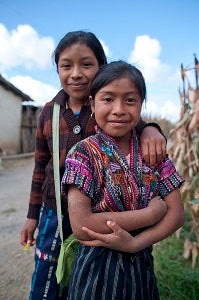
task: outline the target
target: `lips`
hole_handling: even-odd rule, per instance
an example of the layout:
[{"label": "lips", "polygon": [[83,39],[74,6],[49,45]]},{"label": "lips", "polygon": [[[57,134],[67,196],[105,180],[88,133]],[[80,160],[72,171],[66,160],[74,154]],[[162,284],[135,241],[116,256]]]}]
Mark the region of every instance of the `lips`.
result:
[{"label": "lips", "polygon": [[115,121],[111,120],[113,121],[109,121],[110,123],[123,124],[128,123],[128,121],[114,120]]},{"label": "lips", "polygon": [[68,85],[72,87],[76,87],[83,86],[87,85],[87,83],[69,83]]},{"label": "lips", "polygon": [[70,83],[69,85],[68,83],[68,88],[72,90],[71,91],[77,92],[75,91],[79,92],[78,91],[82,92],[80,91],[84,91],[86,90],[88,85],[86,84],[88,83]]}]

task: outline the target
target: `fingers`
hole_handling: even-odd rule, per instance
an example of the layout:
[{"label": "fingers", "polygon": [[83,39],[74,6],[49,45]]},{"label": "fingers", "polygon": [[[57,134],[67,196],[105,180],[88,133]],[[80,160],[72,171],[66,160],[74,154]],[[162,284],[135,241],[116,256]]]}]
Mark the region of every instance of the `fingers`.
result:
[{"label": "fingers", "polygon": [[156,147],[155,140],[152,138],[145,141],[141,144],[141,150],[142,156],[145,162],[150,165],[153,166],[156,162]]},{"label": "fingers", "polygon": [[112,221],[107,221],[107,226],[112,230],[115,235],[119,235],[120,234],[122,229],[119,225]]},{"label": "fingers", "polygon": [[111,242],[112,248],[113,246],[112,242],[113,244],[114,240],[112,239],[118,238],[116,237],[120,236],[121,231],[121,227],[114,222],[110,221],[107,221],[107,226],[111,229],[112,233],[106,234],[98,233],[86,227],[82,227],[82,230],[93,240],[87,241],[79,241],[83,244],[87,246],[98,246],[109,247],[109,246]]},{"label": "fingers", "polygon": [[34,232],[28,232],[28,239],[27,243],[29,243],[32,247],[35,243],[34,234]]},{"label": "fingers", "polygon": [[149,158],[149,165],[154,166],[157,160],[157,155],[155,154],[157,154],[155,141],[152,139],[150,143],[148,144]]},{"label": "fingers", "polygon": [[164,138],[161,142],[156,140],[152,138],[146,142],[145,142],[141,144],[141,150],[142,156],[145,162],[150,165],[153,166],[160,161],[165,158],[166,154],[166,142]]},{"label": "fingers", "polygon": [[82,231],[84,231],[90,238],[103,241],[104,243],[105,239],[105,234],[98,233],[86,227],[82,227]]},{"label": "fingers", "polygon": [[94,247],[107,247],[107,245],[103,242],[100,240],[96,240],[84,241],[80,240],[82,241],[78,241],[81,243],[85,245],[85,246]]},{"label": "fingers", "polygon": [[167,144],[165,139],[164,139],[161,144],[162,150],[162,159],[166,157],[167,151]]},{"label": "fingers", "polygon": [[131,252],[133,248],[132,247],[132,236],[126,231],[122,229],[119,225],[112,221],[107,221],[107,225],[110,229],[112,233],[105,234],[97,233],[85,227],[81,229],[88,234],[93,239],[89,241],[79,241],[83,244],[87,246],[96,247],[100,246],[116,250],[128,252]]},{"label": "fingers", "polygon": [[144,141],[141,142],[140,147],[143,160],[148,164],[149,164],[149,143],[144,140]]},{"label": "fingers", "polygon": [[33,236],[33,233],[29,233],[26,231],[22,231],[21,234],[21,238],[20,242],[22,246],[24,246],[28,245],[33,246],[35,244],[35,240]]},{"label": "fingers", "polygon": [[[93,239],[100,240],[104,242],[106,242],[107,238],[107,234],[104,234],[98,233],[86,227],[82,227],[82,229],[87,235]],[[121,232],[122,228],[119,225],[112,221],[107,221],[107,225],[115,235],[117,235]]]},{"label": "fingers", "polygon": [[82,230],[93,240],[89,240],[83,241],[81,239],[80,243],[84,244],[86,246],[93,247],[97,247],[101,246],[104,247],[108,246],[106,244],[106,236],[108,235],[104,234],[98,233],[89,229],[86,227],[82,227]]},{"label": "fingers", "polygon": [[25,246],[27,244],[28,236],[26,231],[21,231],[21,237],[20,242],[22,246]]},{"label": "fingers", "polygon": [[27,219],[21,231],[21,235],[20,242],[22,246],[26,246],[28,243],[31,246],[35,245],[35,242],[34,233],[37,227],[38,221],[37,219]]},{"label": "fingers", "polygon": [[162,149],[163,151],[162,147],[162,143],[158,144],[160,143],[156,144],[156,150],[155,148],[156,154],[156,160],[154,164],[157,162],[160,162],[164,157],[163,153]]},{"label": "fingers", "polygon": [[156,158],[157,162],[159,162],[166,157],[166,150],[167,144],[166,146],[166,141],[164,138],[161,142],[157,143],[156,144]]},{"label": "fingers", "polygon": [[31,247],[32,246],[35,244],[34,233],[34,232],[26,230],[22,230],[21,233],[21,237],[20,242],[22,246],[26,246],[28,243]]}]

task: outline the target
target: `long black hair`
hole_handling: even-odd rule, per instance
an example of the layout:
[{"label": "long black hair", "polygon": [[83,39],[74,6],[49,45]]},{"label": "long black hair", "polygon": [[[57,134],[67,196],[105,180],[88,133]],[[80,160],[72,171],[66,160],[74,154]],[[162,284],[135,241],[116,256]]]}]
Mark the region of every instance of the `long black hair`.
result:
[{"label": "long black hair", "polygon": [[99,40],[92,32],[80,31],[71,31],[73,32],[68,32],[60,41],[57,46],[53,54],[54,60],[58,70],[58,63],[60,54],[67,48],[77,43],[84,44],[91,49],[94,54],[95,55],[97,60],[98,60],[99,66],[106,64],[107,64],[107,59],[103,48],[102,45]]},{"label": "long black hair", "polygon": [[108,84],[113,81],[120,78],[128,76],[129,78],[136,86],[140,95],[142,102],[146,99],[146,87],[145,80],[140,70],[139,70],[134,66],[124,61],[120,60],[118,61],[114,61],[108,64],[104,65],[101,66],[98,71],[92,83],[91,88],[90,94],[94,100],[96,94],[100,89]]}]

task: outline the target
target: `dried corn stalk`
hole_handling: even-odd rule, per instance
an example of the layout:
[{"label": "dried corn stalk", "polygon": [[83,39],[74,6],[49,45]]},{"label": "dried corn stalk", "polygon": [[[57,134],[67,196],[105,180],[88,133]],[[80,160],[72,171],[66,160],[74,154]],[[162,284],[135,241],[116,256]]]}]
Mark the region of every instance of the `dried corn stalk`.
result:
[{"label": "dried corn stalk", "polygon": [[[184,251],[183,256],[185,259],[192,258],[192,268],[195,267],[199,250],[199,89],[198,84],[199,64],[195,56],[195,66],[194,68],[196,76],[196,87],[194,90],[191,86],[187,75],[187,71],[181,64],[181,72],[183,83],[183,92],[180,91],[181,109],[180,118],[175,129],[170,132],[170,137],[172,144],[169,150],[169,154],[174,161],[177,169],[184,177],[186,181],[181,190],[183,200],[185,205],[190,211],[191,216],[190,231],[186,237],[184,243]],[[187,83],[187,89],[184,87]]]}]

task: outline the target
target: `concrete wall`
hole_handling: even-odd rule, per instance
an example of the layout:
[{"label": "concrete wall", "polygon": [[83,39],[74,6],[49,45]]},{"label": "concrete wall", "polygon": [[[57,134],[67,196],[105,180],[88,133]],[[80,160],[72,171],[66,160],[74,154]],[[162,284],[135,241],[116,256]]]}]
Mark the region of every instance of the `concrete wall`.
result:
[{"label": "concrete wall", "polygon": [[21,103],[22,99],[18,96],[13,94],[11,91],[7,90],[2,86],[0,86],[0,151],[7,155],[8,154],[13,154],[20,153],[21,149],[21,141],[20,137],[21,129],[21,124],[22,108]]}]

